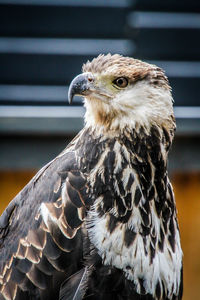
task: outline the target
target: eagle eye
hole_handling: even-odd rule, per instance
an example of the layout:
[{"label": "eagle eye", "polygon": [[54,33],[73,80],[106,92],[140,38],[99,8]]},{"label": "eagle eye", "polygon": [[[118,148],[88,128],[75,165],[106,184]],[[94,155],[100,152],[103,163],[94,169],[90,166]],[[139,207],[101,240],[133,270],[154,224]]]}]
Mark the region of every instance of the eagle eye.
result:
[{"label": "eagle eye", "polygon": [[125,88],[128,84],[128,79],[124,77],[120,77],[116,79],[113,81],[113,83],[114,85],[120,88]]}]

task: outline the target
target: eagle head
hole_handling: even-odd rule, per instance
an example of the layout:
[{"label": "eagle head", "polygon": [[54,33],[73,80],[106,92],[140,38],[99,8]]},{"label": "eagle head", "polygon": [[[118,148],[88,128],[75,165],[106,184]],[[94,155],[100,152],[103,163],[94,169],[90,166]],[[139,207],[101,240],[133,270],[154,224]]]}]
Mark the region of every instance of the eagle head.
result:
[{"label": "eagle head", "polygon": [[108,130],[122,130],[128,126],[137,128],[139,124],[148,130],[153,125],[169,127],[172,126],[173,110],[173,100],[171,94],[171,89],[163,70],[156,66],[142,61],[116,54],[114,55],[108,54],[106,55],[100,55],[92,60],[83,65],[83,73],[74,78],[69,88],[69,102],[71,103],[74,95],[79,95],[84,97],[84,102],[86,109],[85,119],[86,125],[98,127]]}]

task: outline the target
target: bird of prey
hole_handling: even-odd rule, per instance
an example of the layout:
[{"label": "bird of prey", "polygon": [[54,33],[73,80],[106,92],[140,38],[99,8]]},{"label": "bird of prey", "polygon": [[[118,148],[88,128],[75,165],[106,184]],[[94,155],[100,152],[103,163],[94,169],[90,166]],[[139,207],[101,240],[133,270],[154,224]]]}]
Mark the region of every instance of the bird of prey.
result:
[{"label": "bird of prey", "polygon": [[33,299],[88,300],[180,300],[182,296],[182,254],[175,201],[172,187],[168,177],[167,168],[168,153],[174,136],[175,122],[173,111],[173,101],[167,77],[159,67],[128,57],[108,54],[102,55],[83,65],[83,73],[74,78],[69,88],[69,101],[71,102],[74,95],[83,96],[86,110],[84,127],[60,155],[41,169],[36,175],[10,203],[0,218],[0,299],[13,300]]}]

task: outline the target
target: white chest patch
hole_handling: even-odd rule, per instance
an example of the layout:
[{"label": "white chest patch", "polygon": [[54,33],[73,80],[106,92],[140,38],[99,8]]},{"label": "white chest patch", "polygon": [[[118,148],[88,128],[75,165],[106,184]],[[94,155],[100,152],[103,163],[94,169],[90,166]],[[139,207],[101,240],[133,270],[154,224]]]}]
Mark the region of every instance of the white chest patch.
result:
[{"label": "white chest patch", "polygon": [[[108,213],[101,217],[98,216],[94,208],[90,213],[88,224],[88,230],[90,239],[97,249],[99,254],[102,258],[104,264],[113,266],[124,271],[126,278],[134,282],[137,292],[141,294],[141,281],[142,281],[145,292],[150,294],[156,298],[156,288],[159,283],[160,287],[161,300],[163,294],[167,295],[169,299],[172,299],[173,295],[178,295],[181,277],[182,259],[182,252],[180,244],[180,239],[178,230],[176,231],[175,238],[175,253],[172,250],[166,237],[164,243],[163,251],[160,250],[157,244],[154,249],[155,253],[154,257],[151,261],[150,249],[152,242],[150,235],[146,235],[145,242],[143,237],[140,233],[140,227],[142,222],[138,208],[133,208],[131,218],[127,224],[119,223],[111,233],[108,229],[108,221],[110,217]],[[133,242],[127,246],[125,242],[125,234],[126,230],[133,230],[133,228],[137,228],[136,234]],[[160,220],[152,210],[152,224],[155,229],[155,235],[159,236],[160,224]]]}]

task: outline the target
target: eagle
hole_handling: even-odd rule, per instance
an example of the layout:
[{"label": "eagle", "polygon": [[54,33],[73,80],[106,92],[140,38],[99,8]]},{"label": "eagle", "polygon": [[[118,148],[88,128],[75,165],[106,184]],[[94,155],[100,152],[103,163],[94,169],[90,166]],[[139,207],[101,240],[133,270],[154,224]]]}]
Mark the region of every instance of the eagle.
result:
[{"label": "eagle", "polygon": [[15,198],[11,202],[0,217],[0,299],[13,300],[33,299],[88,300],[182,300],[183,281],[182,276],[182,254],[175,199],[172,186],[168,177],[167,167],[168,153],[172,143],[176,126],[173,111],[173,100],[169,83],[164,71],[155,65],[125,56],[108,54],[99,56],[83,64],[83,72],[74,78],[70,85],[68,96],[70,104],[75,95],[83,96],[85,109],[85,126],[58,156],[42,168]]}]

